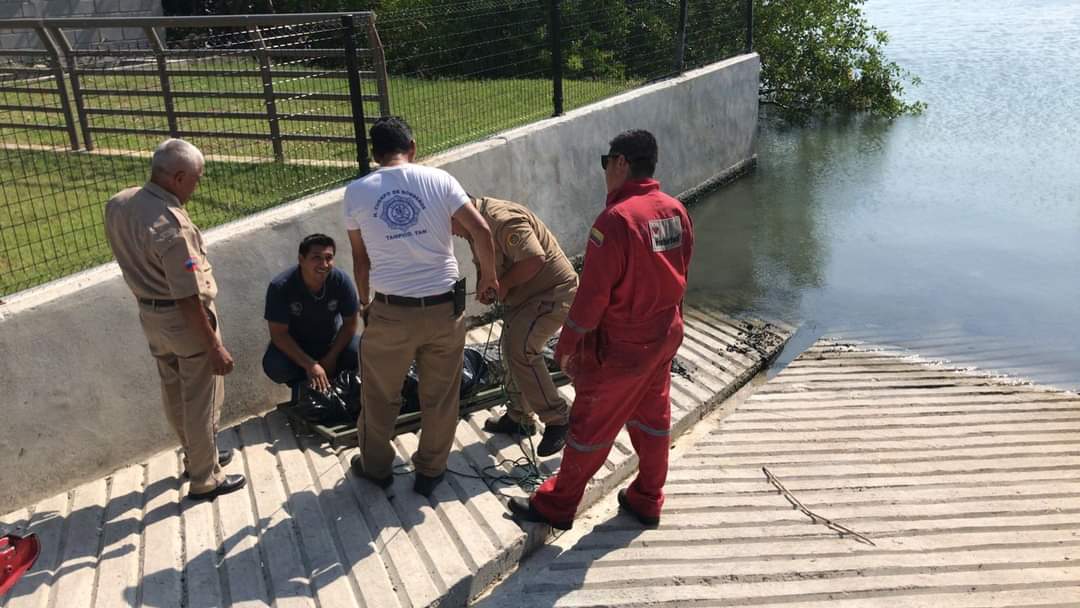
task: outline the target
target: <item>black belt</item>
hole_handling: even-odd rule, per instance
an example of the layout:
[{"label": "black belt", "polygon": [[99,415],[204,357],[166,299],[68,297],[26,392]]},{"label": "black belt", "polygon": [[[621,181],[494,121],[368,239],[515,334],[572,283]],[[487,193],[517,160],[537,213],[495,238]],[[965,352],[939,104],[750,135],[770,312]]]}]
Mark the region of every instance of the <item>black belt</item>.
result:
[{"label": "black belt", "polygon": [[176,300],[162,299],[137,298],[139,303],[145,305],[157,308],[166,307],[171,307],[176,304]]},{"label": "black belt", "polygon": [[432,296],[420,297],[408,297],[383,294],[379,292],[375,292],[374,299],[387,304],[408,307],[423,307],[432,306],[453,301],[454,297],[453,290],[445,293]]}]

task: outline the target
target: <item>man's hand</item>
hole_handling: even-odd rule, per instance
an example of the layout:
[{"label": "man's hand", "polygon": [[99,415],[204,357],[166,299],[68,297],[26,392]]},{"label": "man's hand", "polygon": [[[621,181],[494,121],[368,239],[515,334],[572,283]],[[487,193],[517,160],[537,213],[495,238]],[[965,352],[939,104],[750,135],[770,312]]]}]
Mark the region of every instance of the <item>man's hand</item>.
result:
[{"label": "man's hand", "polygon": [[526,285],[536,277],[544,267],[545,259],[543,255],[536,255],[514,262],[507,271],[498,276],[498,289],[496,295],[499,302],[505,301],[510,291],[521,285]]},{"label": "man's hand", "polygon": [[216,331],[216,322],[215,313],[211,309],[211,305],[200,300],[198,294],[176,300],[176,304],[188,327],[198,332],[205,347],[213,375],[224,376],[234,370],[234,360],[221,341]]},{"label": "man's hand", "polygon": [[231,355],[224,346],[220,342],[210,350],[208,354],[213,374],[220,376],[228,375],[234,368],[234,361]]},{"label": "man's hand", "polygon": [[315,389],[322,392],[327,392],[331,386],[325,370],[319,362],[315,361],[307,370],[310,386]]},{"label": "man's hand", "polygon": [[480,276],[476,292],[476,299],[482,303],[487,304],[491,304],[498,298],[500,293],[498,280],[492,276]]}]

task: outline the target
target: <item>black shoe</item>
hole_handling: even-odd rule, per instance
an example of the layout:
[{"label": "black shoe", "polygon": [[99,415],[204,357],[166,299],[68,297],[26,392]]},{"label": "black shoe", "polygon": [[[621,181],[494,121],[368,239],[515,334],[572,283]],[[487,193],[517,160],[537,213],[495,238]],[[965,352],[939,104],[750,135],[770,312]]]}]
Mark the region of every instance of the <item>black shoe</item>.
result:
[{"label": "black shoe", "polygon": [[437,486],[444,480],[445,473],[440,473],[439,475],[432,477],[416,472],[415,474],[414,491],[419,494],[425,497],[429,497]]},{"label": "black shoe", "polygon": [[550,424],[545,427],[542,439],[537,446],[536,450],[538,455],[542,457],[552,456],[562,450],[566,442],[566,438],[569,428],[569,424],[558,425]]},{"label": "black shoe", "polygon": [[[227,466],[233,458],[234,454],[232,450],[218,450],[218,464],[221,468]],[[189,472],[185,470],[182,475],[185,480],[190,478]]]},{"label": "black shoe", "polygon": [[361,455],[357,454],[352,457],[350,463],[350,467],[354,474],[370,481],[384,490],[389,488],[393,483],[393,474],[384,478],[378,478],[371,476],[364,471]]},{"label": "black shoe", "polygon": [[559,522],[551,521],[533,507],[530,500],[526,498],[519,498],[515,497],[510,499],[509,504],[509,509],[516,518],[523,521],[546,524],[553,528],[561,530],[568,530],[572,528],[573,521]]},{"label": "black shoe", "polygon": [[651,516],[642,515],[631,507],[627,494],[627,490],[623,489],[617,493],[617,497],[618,503],[622,509],[626,511],[637,519],[643,526],[650,527],[655,527],[659,525],[660,518]]},{"label": "black shoe", "polygon": [[237,474],[233,475],[226,475],[225,479],[213,489],[207,492],[199,493],[189,492],[187,497],[193,500],[212,500],[222,495],[236,491],[244,487],[246,483],[246,478],[242,475]]},{"label": "black shoe", "polygon": [[526,437],[535,435],[537,430],[534,424],[522,424],[515,421],[510,418],[509,414],[505,414],[498,419],[490,418],[484,422],[483,429],[489,433],[498,434],[504,434],[522,437]]}]

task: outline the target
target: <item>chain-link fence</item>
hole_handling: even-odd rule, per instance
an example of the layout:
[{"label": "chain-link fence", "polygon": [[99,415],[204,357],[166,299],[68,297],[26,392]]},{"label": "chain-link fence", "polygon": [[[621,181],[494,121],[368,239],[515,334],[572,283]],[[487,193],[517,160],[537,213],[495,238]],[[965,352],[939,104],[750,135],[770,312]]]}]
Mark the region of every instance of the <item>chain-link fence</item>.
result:
[{"label": "chain-link fence", "polygon": [[[561,113],[688,69],[736,55],[749,48],[749,0],[458,0],[384,0],[371,12],[114,19],[0,20],[0,296],[107,261],[110,256],[102,230],[102,206],[117,190],[146,181],[150,151],[165,137],[185,137],[208,155],[204,180],[189,207],[196,222],[205,229],[349,180],[367,168],[365,128],[377,115],[400,114],[412,124],[424,156],[516,126]],[[278,10],[321,8],[306,0],[300,7],[278,6]]]}]

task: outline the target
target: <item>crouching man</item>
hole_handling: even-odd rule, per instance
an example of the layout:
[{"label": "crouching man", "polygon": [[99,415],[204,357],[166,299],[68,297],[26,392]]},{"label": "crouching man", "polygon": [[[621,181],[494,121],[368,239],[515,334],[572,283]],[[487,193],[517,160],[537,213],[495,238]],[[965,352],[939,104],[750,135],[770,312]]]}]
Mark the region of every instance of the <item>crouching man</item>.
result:
[{"label": "crouching man", "polygon": [[336,246],[333,238],[322,234],[312,234],[302,240],[299,247],[298,265],[283,272],[273,279],[267,290],[264,317],[268,323],[271,340],[263,358],[263,369],[270,380],[293,387],[295,400],[297,388],[306,381],[312,388],[324,391],[328,389],[335,374],[342,370],[358,371],[359,337],[356,333],[358,322],[358,296],[352,280],[334,265]]},{"label": "crouching man", "polygon": [[[491,229],[495,246],[495,265],[499,280],[498,301],[505,306],[500,344],[503,361],[507,369],[505,386],[509,401],[507,412],[501,418],[485,421],[485,431],[520,436],[530,436],[536,433],[536,416],[545,426],[543,437],[537,447],[537,455],[551,456],[563,448],[569,425],[569,404],[558,392],[548,371],[543,355],[544,346],[565,321],[578,286],[578,275],[550,230],[533,212],[518,203],[484,197],[470,200]],[[467,233],[455,223],[453,227],[455,235],[469,240]]]}]

